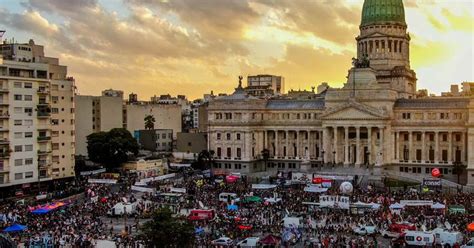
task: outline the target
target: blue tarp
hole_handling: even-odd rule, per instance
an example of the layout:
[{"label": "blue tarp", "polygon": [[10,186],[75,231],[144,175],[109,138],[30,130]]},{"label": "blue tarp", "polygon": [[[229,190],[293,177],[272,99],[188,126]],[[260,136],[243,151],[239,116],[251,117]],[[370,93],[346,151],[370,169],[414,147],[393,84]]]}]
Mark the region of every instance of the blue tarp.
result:
[{"label": "blue tarp", "polygon": [[6,232],[18,232],[23,231],[28,228],[27,227],[27,226],[22,225],[18,224],[15,224],[11,226],[4,229],[3,231]]},{"label": "blue tarp", "polygon": [[196,228],[195,229],[195,234],[199,235],[204,232],[204,229],[202,227],[198,227]]},{"label": "blue tarp", "polygon": [[238,210],[238,206],[236,205],[228,205],[227,208],[227,210],[232,211],[237,211]]}]

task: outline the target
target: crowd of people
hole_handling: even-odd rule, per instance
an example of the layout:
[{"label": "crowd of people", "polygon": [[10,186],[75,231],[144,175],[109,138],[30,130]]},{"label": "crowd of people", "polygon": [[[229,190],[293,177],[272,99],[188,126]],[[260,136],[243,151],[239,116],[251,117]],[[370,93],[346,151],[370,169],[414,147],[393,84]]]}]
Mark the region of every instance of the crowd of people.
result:
[{"label": "crowd of people", "polygon": [[[418,230],[430,230],[449,223],[451,230],[462,232],[466,240],[470,234],[466,230],[466,225],[473,221],[468,210],[464,213],[451,214],[446,211],[434,212],[430,207],[419,207],[407,208],[399,213],[394,213],[389,209],[390,204],[404,200],[428,200],[449,205],[460,205],[469,210],[474,196],[466,193],[446,194],[440,191],[423,192],[412,190],[389,191],[385,188],[366,187],[362,188],[355,187],[348,196],[351,202],[379,203],[380,208],[367,210],[362,213],[355,213],[345,209],[334,209],[320,208],[308,203],[318,203],[320,193],[306,192],[301,184],[283,184],[267,189],[254,189],[245,177],[231,183],[213,178],[205,178],[200,175],[180,175],[175,178],[149,182],[147,187],[158,190],[156,194],[146,193],[137,194],[130,189],[136,180],[131,179],[119,185],[112,186],[108,184],[90,184],[85,180],[76,183],[71,189],[80,194],[66,201],[66,206],[46,214],[33,214],[28,204],[20,205],[16,202],[8,202],[0,205],[0,227],[4,228],[15,223],[27,224],[27,229],[22,232],[9,233],[9,238],[17,244],[22,244],[28,247],[95,247],[98,240],[112,240],[120,247],[143,247],[143,242],[139,235],[140,218],[146,220],[154,210],[160,207],[171,207],[176,214],[189,214],[190,209],[215,209],[215,219],[193,220],[192,225],[197,229],[195,243],[197,247],[208,247],[212,245],[212,241],[225,236],[237,241],[247,237],[273,235],[280,238],[281,244],[286,245],[297,243],[306,247],[382,247],[380,235],[356,235],[353,229],[362,226],[374,226],[379,230],[387,229],[390,224],[400,222],[408,222],[414,224]],[[107,216],[109,210],[119,202],[136,203],[136,214],[132,225],[125,226],[125,232],[116,231],[118,220]],[[284,227],[283,222],[287,216],[295,217],[301,220],[301,226]],[[174,197],[162,197],[173,188],[185,189]],[[233,193],[240,198],[223,200],[218,196],[222,193]],[[337,187],[333,187],[323,194],[330,195],[341,195]],[[68,188],[54,195],[61,196],[69,195]],[[243,199],[254,196],[261,200],[248,202]],[[228,205],[236,205],[231,209]]]}]

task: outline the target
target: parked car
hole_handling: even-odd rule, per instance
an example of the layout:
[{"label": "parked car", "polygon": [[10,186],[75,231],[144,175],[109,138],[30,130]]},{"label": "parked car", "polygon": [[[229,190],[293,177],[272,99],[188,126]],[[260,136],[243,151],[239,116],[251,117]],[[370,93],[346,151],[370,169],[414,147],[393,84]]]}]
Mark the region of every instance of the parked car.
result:
[{"label": "parked car", "polygon": [[354,227],[353,232],[359,235],[365,235],[374,234],[378,231],[377,230],[376,226],[359,226],[355,228]]},{"label": "parked car", "polygon": [[227,237],[221,237],[221,238],[214,240],[210,243],[213,245],[220,246],[231,246],[233,244],[233,240]]},{"label": "parked car", "polygon": [[249,237],[237,243],[237,247],[248,248],[253,248],[258,246],[258,243],[260,239],[259,237]]}]

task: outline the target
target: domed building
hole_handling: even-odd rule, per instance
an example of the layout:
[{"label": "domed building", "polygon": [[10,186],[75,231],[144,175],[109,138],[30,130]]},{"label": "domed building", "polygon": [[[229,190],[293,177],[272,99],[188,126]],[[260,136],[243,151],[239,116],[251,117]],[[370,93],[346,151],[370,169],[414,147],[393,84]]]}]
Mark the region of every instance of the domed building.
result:
[{"label": "domed building", "polygon": [[304,100],[290,95],[265,99],[247,96],[239,89],[232,95],[213,100],[208,106],[209,120],[208,134],[209,148],[215,152],[216,158],[215,173],[239,172],[250,175],[255,172],[300,171],[304,162],[304,170],[315,172],[334,167],[353,174],[365,173],[369,175],[408,178],[421,181],[430,176],[431,168],[439,168],[447,180],[458,181],[457,171],[462,171],[459,178],[461,183],[474,184],[474,97],[417,97],[416,73],[410,68],[410,39],[402,0],[365,0],[362,11],[359,35],[355,39],[357,43],[357,58],[353,58],[353,66],[348,72],[347,81],[342,88],[329,88]]}]

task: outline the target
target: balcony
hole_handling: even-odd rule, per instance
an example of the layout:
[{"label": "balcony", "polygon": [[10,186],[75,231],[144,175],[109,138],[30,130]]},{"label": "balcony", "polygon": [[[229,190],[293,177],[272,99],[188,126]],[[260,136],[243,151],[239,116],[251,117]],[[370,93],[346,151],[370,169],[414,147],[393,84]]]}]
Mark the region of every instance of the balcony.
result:
[{"label": "balcony", "polygon": [[8,132],[9,131],[8,127],[0,127],[0,132]]},{"label": "balcony", "polygon": [[3,139],[0,139],[0,145],[8,145],[9,144],[9,140],[5,138],[1,138]]},{"label": "balcony", "polygon": [[49,94],[50,92],[48,88],[44,87],[40,87],[37,91],[37,93],[41,95],[44,94]]},{"label": "balcony", "polygon": [[38,150],[37,154],[38,152],[38,155],[49,155],[47,154],[51,153],[51,151],[45,150]]},{"label": "balcony", "polygon": [[39,109],[37,114],[36,114],[38,118],[47,118],[51,117],[51,113],[45,111],[41,111]]},{"label": "balcony", "polygon": [[9,104],[10,103],[6,100],[0,100],[0,106],[8,106]]},{"label": "balcony", "polygon": [[51,164],[52,163],[46,160],[39,160],[38,162],[38,166],[41,168],[49,167]]},{"label": "balcony", "polygon": [[9,89],[5,88],[0,88],[0,93],[8,93],[9,91]]},{"label": "balcony", "polygon": [[50,103],[44,100],[40,100],[38,103],[37,107],[40,108],[49,107],[50,105]]},{"label": "balcony", "polygon": [[10,115],[7,113],[0,113],[0,119],[6,119],[10,118]]},{"label": "balcony", "polygon": [[38,136],[37,139],[38,142],[45,142],[51,140],[51,137],[49,136]]},{"label": "balcony", "polygon": [[10,157],[10,152],[8,151],[0,151],[0,159],[6,159]]}]

